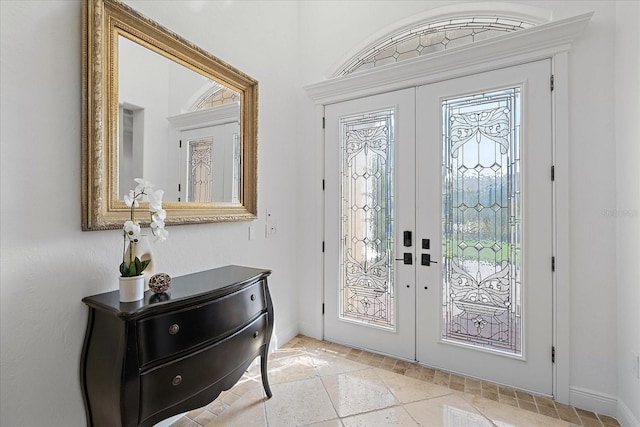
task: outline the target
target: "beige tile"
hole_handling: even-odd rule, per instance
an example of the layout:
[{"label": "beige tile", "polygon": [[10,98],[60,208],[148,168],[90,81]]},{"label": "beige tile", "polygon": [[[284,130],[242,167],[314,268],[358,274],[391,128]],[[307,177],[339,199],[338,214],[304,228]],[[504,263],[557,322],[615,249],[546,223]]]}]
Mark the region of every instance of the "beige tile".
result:
[{"label": "beige tile", "polygon": [[444,372],[439,370],[436,370],[434,376],[433,383],[439,385],[443,385],[448,387],[449,383],[449,373]]},{"label": "beige tile", "polygon": [[205,410],[193,420],[198,424],[202,426],[205,426],[212,422],[212,421],[217,419],[216,415],[215,415],[207,410]]},{"label": "beige tile", "polygon": [[252,378],[248,377],[244,377],[240,379],[232,389],[229,391],[240,396],[244,396],[248,395],[257,398],[263,397],[263,387],[261,377],[257,376]]},{"label": "beige tile", "polygon": [[465,377],[459,376],[460,375],[451,374],[450,377],[450,384],[465,384]]},{"label": "beige tile", "polygon": [[520,408],[531,412],[538,413],[538,410],[536,405],[535,404],[535,403],[527,401],[519,401],[519,406]]},{"label": "beige tile", "polygon": [[367,369],[371,369],[372,368],[362,363],[339,357],[325,358],[318,357],[314,357],[313,362],[318,375],[323,376],[328,376],[350,372]]},{"label": "beige tile", "polygon": [[597,419],[597,415],[593,412],[577,408],[575,409],[581,419],[588,418],[593,419]]},{"label": "beige tile", "polygon": [[465,426],[469,427],[484,426],[490,427],[492,424],[464,399],[460,393],[456,393],[451,395],[420,401],[404,405],[408,413],[422,426]]},{"label": "beige tile", "polygon": [[470,378],[467,378],[465,382],[465,386],[469,388],[481,388],[482,384],[483,383],[479,380],[474,379]]},{"label": "beige tile", "polygon": [[303,427],[343,427],[343,424],[339,419],[335,418],[337,419],[310,424]]},{"label": "beige tile", "polygon": [[516,397],[515,389],[514,389],[510,387],[502,386],[498,386],[498,391],[501,396],[503,395],[505,396]]},{"label": "beige tile", "polygon": [[320,379],[316,378],[272,385],[273,397],[265,402],[267,418],[270,427],[289,426],[300,426],[335,419],[337,415],[326,392]]},{"label": "beige tile", "polygon": [[397,406],[381,410],[360,414],[345,418],[342,421],[345,427],[375,427],[398,426],[404,427],[419,426],[411,417],[404,408],[400,406]]},{"label": "beige tile", "polygon": [[535,396],[535,400],[538,406],[544,406],[556,408],[555,407],[554,401],[548,398],[539,396]]},{"label": "beige tile", "polygon": [[603,427],[603,424],[599,421],[601,420],[586,417],[582,417],[582,425],[585,427]]},{"label": "beige tile", "polygon": [[186,416],[191,419],[193,420],[194,419],[202,413],[205,409],[206,408],[198,408],[187,413]]},{"label": "beige tile", "polygon": [[497,392],[489,390],[483,389],[482,392],[482,397],[495,401],[499,401],[499,395]]},{"label": "beige tile", "polygon": [[499,402],[505,404],[516,407],[518,407],[518,403],[516,398],[511,396],[500,394],[499,397]]},{"label": "beige tile", "polygon": [[405,376],[382,370],[376,370],[377,374],[398,400],[402,403],[406,403],[452,394],[452,390],[446,387],[437,385]]},{"label": "beige tile", "polygon": [[482,381],[482,386],[480,387],[484,390],[492,391],[497,393],[498,391],[498,387],[496,384],[485,381]]},{"label": "beige tile", "polygon": [[520,409],[504,404],[480,397],[465,394],[464,396],[467,401],[486,417],[490,419],[495,424],[499,426],[515,426],[562,427],[568,427],[572,425],[568,422],[556,419],[532,412]]},{"label": "beige tile", "polygon": [[262,427],[266,426],[266,421],[264,413],[264,397],[259,393],[254,389],[244,394],[234,401],[232,405],[228,406],[215,417],[209,420],[208,424],[201,424],[209,427],[217,427],[221,426],[230,427]]},{"label": "beige tile", "polygon": [[359,370],[331,376],[326,376],[322,377],[322,381],[337,412],[339,417],[344,417],[369,411],[381,409],[398,404],[398,402],[389,389],[372,368],[364,370]]},{"label": "beige tile", "polygon": [[465,387],[464,384],[460,383],[450,383],[449,388],[456,391],[464,392]]},{"label": "beige tile", "polygon": [[520,402],[524,401],[534,403],[534,399],[533,395],[530,394],[519,390],[516,390],[516,395],[517,397]]},{"label": "beige tile", "polygon": [[553,407],[542,405],[538,405],[538,412],[541,414],[551,417],[556,418],[560,418],[558,413],[555,407]]},{"label": "beige tile", "polygon": [[559,415],[562,420],[580,425],[581,423],[580,419],[577,414],[574,408],[570,406],[555,402],[556,407]]},{"label": "beige tile", "polygon": [[271,361],[268,368],[268,377],[271,385],[276,384],[312,378],[318,375],[314,366],[314,361],[312,357],[305,355],[299,355],[294,357],[281,358]]},{"label": "beige tile", "polygon": [[199,427],[199,425],[194,421],[186,417],[183,417],[172,423],[170,427]]},{"label": "beige tile", "polygon": [[600,414],[597,414],[599,419],[601,420],[604,425],[611,426],[620,426],[619,422],[614,418],[612,417]]}]

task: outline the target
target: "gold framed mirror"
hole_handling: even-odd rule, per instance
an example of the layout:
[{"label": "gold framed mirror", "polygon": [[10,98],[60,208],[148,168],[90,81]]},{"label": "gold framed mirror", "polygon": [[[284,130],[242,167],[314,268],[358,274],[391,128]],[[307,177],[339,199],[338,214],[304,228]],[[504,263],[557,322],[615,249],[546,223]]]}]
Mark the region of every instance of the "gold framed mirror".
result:
[{"label": "gold framed mirror", "polygon": [[82,230],[119,229],[130,213],[122,198],[135,185],[134,178],[144,178],[166,192],[162,206],[167,212],[166,225],[179,224],[254,220],[257,213],[257,144],[258,82],[252,78],[117,0],[84,0],[83,5],[83,48],[82,223]]}]

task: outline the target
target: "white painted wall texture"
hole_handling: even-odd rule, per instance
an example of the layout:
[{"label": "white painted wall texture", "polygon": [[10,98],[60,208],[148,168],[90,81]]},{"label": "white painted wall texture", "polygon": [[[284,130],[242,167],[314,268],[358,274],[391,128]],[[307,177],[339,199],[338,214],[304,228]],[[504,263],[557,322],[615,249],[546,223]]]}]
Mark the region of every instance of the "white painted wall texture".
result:
[{"label": "white painted wall texture", "polygon": [[616,222],[617,294],[618,370],[618,417],[631,425],[634,417],[636,425],[640,425],[640,259],[638,244],[640,240],[640,49],[640,32],[637,28],[637,24],[640,20],[640,2],[618,2],[616,10],[616,25],[615,71],[614,75],[615,87],[616,195],[616,207],[614,212],[605,212],[610,221]]},{"label": "white painted wall texture", "polygon": [[[1,344],[0,426],[80,426],[85,424],[78,373],[87,310],[79,300],[87,295],[116,289],[120,246],[119,231],[80,232],[81,42],[81,9],[79,1],[4,1],[0,1],[1,37],[1,207]],[[276,332],[282,341],[298,332],[321,337],[322,241],[321,187],[322,149],[316,142],[319,123],[302,85],[323,80],[354,47],[383,28],[429,9],[465,2],[377,1],[374,7],[363,1],[170,1],[129,1],[133,7],[260,81],[259,152],[259,218],[255,223],[258,238],[248,241],[248,223],[169,227],[169,241],[154,248],[158,269],[178,275],[232,263],[271,268],[274,272],[270,281],[276,312]],[[632,2],[540,1],[526,4],[551,10],[555,20],[595,10],[596,14],[570,53],[571,269],[571,295],[571,386],[601,395],[618,397],[635,420],[640,419],[638,380],[627,375],[633,367],[631,353],[640,353],[638,322],[638,237],[627,239],[632,230],[638,236],[638,41],[638,5]],[[264,210],[269,208],[279,227],[276,236],[264,238]],[[605,212],[636,209],[636,216],[612,218]]]}]

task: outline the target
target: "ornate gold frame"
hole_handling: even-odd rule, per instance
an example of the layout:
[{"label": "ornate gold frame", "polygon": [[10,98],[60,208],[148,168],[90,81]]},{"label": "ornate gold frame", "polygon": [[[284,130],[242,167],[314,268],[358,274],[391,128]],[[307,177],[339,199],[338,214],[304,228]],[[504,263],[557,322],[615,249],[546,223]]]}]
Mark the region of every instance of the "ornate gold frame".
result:
[{"label": "ornate gold frame", "polygon": [[84,0],[83,5],[83,21],[82,120],[82,230],[93,230],[119,228],[128,217],[129,211],[123,201],[118,200],[117,133],[118,95],[118,36],[122,35],[154,51],[234,90],[241,94],[241,145],[242,184],[240,194],[240,203],[212,203],[164,202],[163,207],[167,212],[167,225],[197,223],[254,220],[257,213],[257,142],[258,82],[252,78],[120,2],[116,0]]}]

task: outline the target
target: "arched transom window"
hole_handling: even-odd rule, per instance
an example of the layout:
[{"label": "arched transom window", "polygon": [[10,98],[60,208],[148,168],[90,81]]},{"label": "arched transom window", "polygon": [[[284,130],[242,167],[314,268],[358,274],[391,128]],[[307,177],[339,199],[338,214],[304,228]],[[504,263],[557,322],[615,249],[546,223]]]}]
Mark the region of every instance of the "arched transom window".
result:
[{"label": "arched transom window", "polygon": [[490,16],[476,16],[472,17],[459,17],[427,23],[422,23],[396,33],[366,49],[360,54],[337,72],[335,76],[343,76],[356,72],[413,58],[494,37],[510,32],[535,26],[533,22],[509,18]]}]

